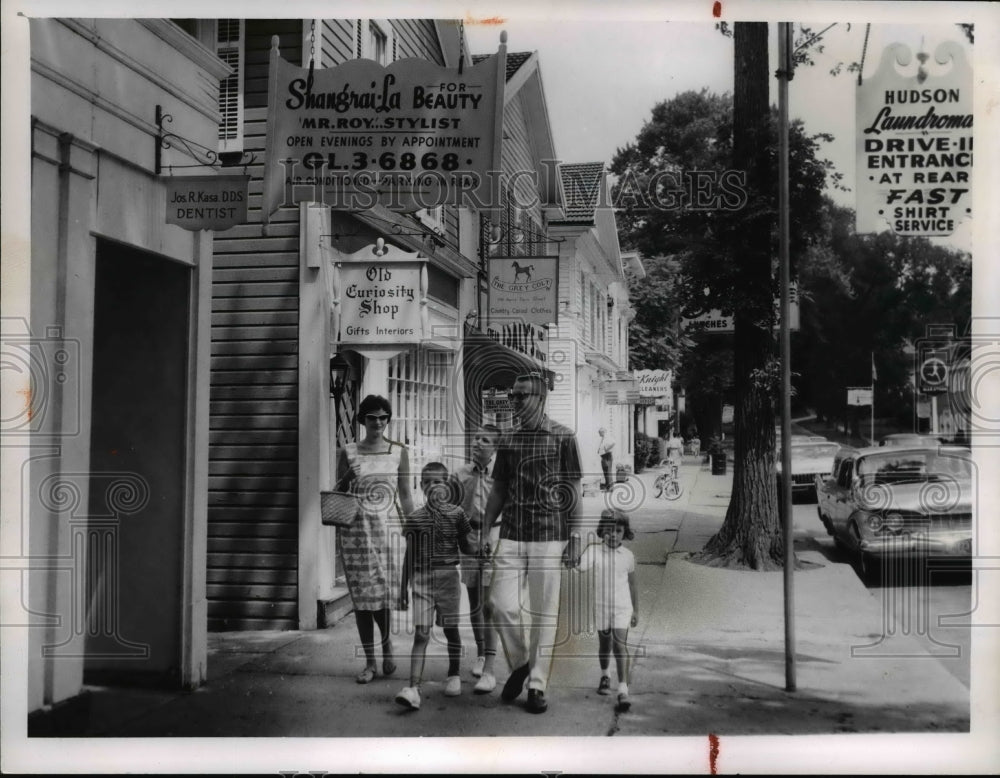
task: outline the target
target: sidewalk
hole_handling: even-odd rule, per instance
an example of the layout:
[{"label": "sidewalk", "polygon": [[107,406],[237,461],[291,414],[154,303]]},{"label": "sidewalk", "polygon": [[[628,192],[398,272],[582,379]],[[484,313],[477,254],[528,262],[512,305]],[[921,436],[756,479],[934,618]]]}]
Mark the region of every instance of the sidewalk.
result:
[{"label": "sidewalk", "polygon": [[[633,705],[630,713],[614,713],[613,698],[596,695],[596,636],[578,628],[581,616],[565,597],[574,584],[564,586],[564,628],[549,687],[550,711],[538,717],[525,714],[522,697],[512,705],[499,701],[499,688],[491,695],[473,695],[467,660],[463,659],[463,696],[455,699],[444,698],[445,647],[434,641],[429,649],[421,711],[412,714],[393,704],[393,696],[405,683],[410,634],[403,614],[394,641],[399,667],[394,677],[363,686],[353,681],[361,666],[353,615],[329,629],[315,631],[209,633],[208,683],[193,693],[92,687],[72,704],[32,719],[31,734],[44,736],[189,737],[561,736],[811,734],[894,732],[967,732],[969,725],[969,692],[928,655],[917,636],[896,634],[895,627],[883,627],[883,603],[869,594],[848,565],[831,562],[814,548],[802,548],[798,555],[807,568],[794,575],[797,692],[786,692],[782,574],[711,569],[686,560],[722,525],[733,475],[715,476],[694,457],[687,457],[680,473],[685,492],[675,503],[650,496],[655,469],[630,478],[629,491],[585,498],[584,515],[596,517],[608,499],[632,501],[640,592],[640,620],[629,639],[638,648],[631,683]],[[501,686],[508,673],[501,653],[496,665]],[[473,646],[470,629],[462,628],[466,647]]]}]

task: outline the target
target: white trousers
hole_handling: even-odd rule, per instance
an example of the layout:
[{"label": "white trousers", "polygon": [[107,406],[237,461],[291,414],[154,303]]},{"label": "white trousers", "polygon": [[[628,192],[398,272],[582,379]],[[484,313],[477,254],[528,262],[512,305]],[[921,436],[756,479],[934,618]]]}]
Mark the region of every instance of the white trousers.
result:
[{"label": "white trousers", "polygon": [[561,578],[563,569],[562,556],[566,541],[525,542],[500,539],[493,554],[493,572],[490,597],[493,610],[493,619],[510,667],[512,671],[526,664],[530,666],[528,688],[545,691],[550,672],[557,633]]}]

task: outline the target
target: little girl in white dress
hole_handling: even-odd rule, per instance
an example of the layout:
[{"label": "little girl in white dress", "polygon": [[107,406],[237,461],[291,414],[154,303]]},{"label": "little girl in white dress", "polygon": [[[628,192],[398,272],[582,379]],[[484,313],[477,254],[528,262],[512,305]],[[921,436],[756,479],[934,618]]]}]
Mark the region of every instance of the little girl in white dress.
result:
[{"label": "little girl in white dress", "polygon": [[596,532],[603,542],[588,546],[582,555],[578,569],[592,575],[596,623],[598,631],[601,675],[597,691],[604,696],[611,693],[608,671],[612,650],[615,658],[618,681],[618,710],[624,712],[630,708],[629,687],[630,658],[627,646],[628,629],[638,624],[638,597],[635,570],[635,558],[631,551],[623,546],[623,539],[630,540],[634,537],[627,514],[617,509],[604,509]]}]

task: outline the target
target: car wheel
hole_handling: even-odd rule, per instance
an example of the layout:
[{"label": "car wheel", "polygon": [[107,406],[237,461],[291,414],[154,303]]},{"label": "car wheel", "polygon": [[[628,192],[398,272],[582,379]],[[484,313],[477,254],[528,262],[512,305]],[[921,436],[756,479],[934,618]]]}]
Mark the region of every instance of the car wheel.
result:
[{"label": "car wheel", "polygon": [[873,555],[861,552],[859,555],[862,579],[866,585],[877,585],[882,583],[882,578],[883,566],[881,560]]},{"label": "car wheel", "polygon": [[841,547],[841,543],[837,538],[833,530],[833,526],[830,520],[822,511],[819,505],[817,505],[817,514],[828,535],[833,537],[836,546]]}]

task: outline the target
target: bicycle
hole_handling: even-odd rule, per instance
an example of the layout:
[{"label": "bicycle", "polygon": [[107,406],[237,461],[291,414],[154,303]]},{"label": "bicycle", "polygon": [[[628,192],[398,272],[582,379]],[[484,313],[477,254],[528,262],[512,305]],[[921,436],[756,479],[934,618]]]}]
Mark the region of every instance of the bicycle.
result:
[{"label": "bicycle", "polygon": [[683,494],[683,488],[679,481],[679,467],[676,461],[670,460],[663,460],[660,466],[666,466],[667,470],[657,476],[654,482],[654,494],[656,498],[663,497],[669,500],[676,500]]}]

